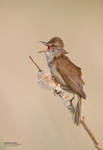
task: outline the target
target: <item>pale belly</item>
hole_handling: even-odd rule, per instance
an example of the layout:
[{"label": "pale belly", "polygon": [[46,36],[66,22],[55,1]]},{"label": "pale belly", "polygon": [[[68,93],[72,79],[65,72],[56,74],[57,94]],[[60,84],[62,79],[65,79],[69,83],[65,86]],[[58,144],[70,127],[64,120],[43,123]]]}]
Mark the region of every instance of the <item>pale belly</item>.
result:
[{"label": "pale belly", "polygon": [[55,66],[54,64],[50,66],[50,70],[52,75],[58,83],[59,83],[63,86],[67,86],[65,82],[59,73],[56,68],[56,64]]}]

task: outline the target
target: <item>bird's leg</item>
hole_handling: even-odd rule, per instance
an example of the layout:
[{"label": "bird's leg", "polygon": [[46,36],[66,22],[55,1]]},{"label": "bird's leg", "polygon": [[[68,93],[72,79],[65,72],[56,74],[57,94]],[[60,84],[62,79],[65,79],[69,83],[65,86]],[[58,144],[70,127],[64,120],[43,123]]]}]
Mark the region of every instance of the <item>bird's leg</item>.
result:
[{"label": "bird's leg", "polygon": [[69,101],[69,105],[67,105],[67,107],[73,115],[74,117],[75,112],[75,108],[73,104],[73,101],[75,97],[74,98],[74,94],[73,92],[73,97],[69,100],[67,101]]},{"label": "bird's leg", "polygon": [[61,91],[56,91],[58,90],[54,89],[54,96],[61,94]]},{"label": "bird's leg", "polygon": [[74,98],[75,100],[74,94],[73,92],[73,97],[69,100],[70,104],[70,106],[72,109],[71,108],[72,113],[75,113],[75,108],[73,102]]},{"label": "bird's leg", "polygon": [[60,84],[57,84],[55,89],[54,90],[54,96],[59,95],[60,96],[62,92],[62,89],[60,88]]},{"label": "bird's leg", "polygon": [[71,104],[74,99],[74,94],[73,92],[73,97],[69,100],[70,102]]}]

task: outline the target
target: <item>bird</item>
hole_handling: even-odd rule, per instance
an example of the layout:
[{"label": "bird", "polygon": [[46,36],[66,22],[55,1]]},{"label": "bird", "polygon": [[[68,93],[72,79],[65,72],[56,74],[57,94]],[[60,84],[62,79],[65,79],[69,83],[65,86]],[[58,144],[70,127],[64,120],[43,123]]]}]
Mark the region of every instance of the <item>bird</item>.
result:
[{"label": "bird", "polygon": [[44,50],[39,51],[39,53],[44,52],[47,62],[49,68],[52,76],[57,83],[60,84],[61,88],[66,91],[73,94],[73,98],[71,100],[75,99],[74,98],[74,94],[78,95],[77,96],[77,103],[75,111],[74,119],[74,123],[77,125],[81,124],[80,123],[81,117],[81,106],[82,98],[85,99],[86,99],[86,95],[84,91],[83,90],[83,85],[85,84],[82,78],[82,75],[81,68],[76,65],[71,61],[69,57],[67,57],[68,52],[64,49],[64,44],[63,40],[59,37],[52,37],[48,42],[40,41],[40,42],[46,46],[48,47]]}]

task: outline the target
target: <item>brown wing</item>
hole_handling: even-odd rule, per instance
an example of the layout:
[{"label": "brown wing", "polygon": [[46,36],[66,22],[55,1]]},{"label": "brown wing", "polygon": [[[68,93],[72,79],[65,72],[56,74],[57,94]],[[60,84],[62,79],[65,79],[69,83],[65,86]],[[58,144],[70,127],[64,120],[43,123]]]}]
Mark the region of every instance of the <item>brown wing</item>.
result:
[{"label": "brown wing", "polygon": [[86,96],[83,90],[83,85],[84,83],[81,77],[82,73],[81,72],[81,68],[77,67],[76,65],[72,63],[70,59],[65,56],[60,56],[56,62],[56,66],[57,70],[60,74],[63,79],[67,85],[67,86],[71,88],[73,92],[77,93],[77,94],[85,99],[86,97]]}]

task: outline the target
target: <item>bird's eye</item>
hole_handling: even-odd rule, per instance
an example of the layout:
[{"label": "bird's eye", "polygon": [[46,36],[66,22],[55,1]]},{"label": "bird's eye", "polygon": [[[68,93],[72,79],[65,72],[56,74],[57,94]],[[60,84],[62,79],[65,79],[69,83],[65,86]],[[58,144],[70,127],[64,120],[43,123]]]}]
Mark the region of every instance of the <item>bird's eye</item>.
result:
[{"label": "bird's eye", "polygon": [[53,47],[55,47],[54,43],[52,46]]}]

